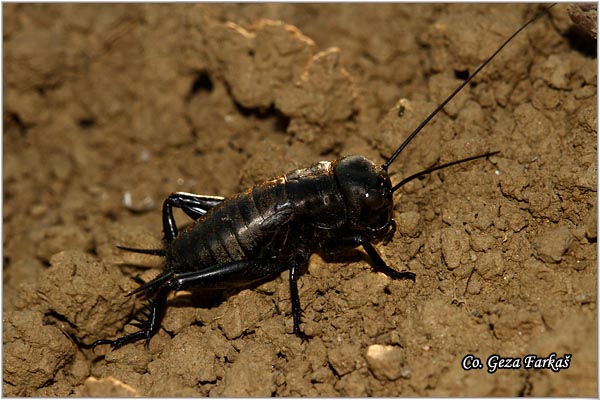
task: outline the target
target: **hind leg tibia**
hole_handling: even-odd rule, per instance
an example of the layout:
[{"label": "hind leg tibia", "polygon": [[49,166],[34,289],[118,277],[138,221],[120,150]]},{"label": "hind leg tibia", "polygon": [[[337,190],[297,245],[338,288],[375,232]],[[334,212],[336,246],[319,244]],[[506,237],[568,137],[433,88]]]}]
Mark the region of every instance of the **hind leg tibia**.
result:
[{"label": "hind leg tibia", "polygon": [[97,345],[108,344],[114,349],[117,349],[127,344],[135,342],[139,340],[145,339],[145,346],[148,347],[151,339],[157,332],[166,309],[167,297],[170,290],[167,288],[161,288],[154,299],[150,300],[141,312],[144,319],[139,320],[133,325],[139,328],[139,331],[128,334],[114,340],[102,339],[96,341],[91,345],[94,349]]},{"label": "hind leg tibia", "polygon": [[177,236],[177,227],[173,216],[172,207],[178,208],[185,212],[192,219],[196,220],[203,216],[209,210],[222,202],[225,198],[218,196],[197,195],[183,192],[175,192],[165,199],[163,206],[163,227],[166,243],[172,242]]}]

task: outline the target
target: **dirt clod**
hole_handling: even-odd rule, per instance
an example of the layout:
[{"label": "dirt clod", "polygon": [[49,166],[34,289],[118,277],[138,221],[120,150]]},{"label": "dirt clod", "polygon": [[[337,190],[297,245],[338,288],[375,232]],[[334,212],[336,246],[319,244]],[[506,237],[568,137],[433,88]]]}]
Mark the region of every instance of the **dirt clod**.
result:
[{"label": "dirt clod", "polygon": [[[109,265],[89,255],[79,251],[66,251],[55,254],[50,261],[51,266],[44,272],[39,290],[39,294],[50,310],[68,321],[72,326],[76,327],[76,334],[80,340],[90,343],[98,339],[115,335],[117,331],[106,328],[111,326],[111,321],[117,322],[126,319],[131,312],[134,304],[133,299],[125,296],[132,283],[120,273],[117,266]],[[97,278],[102,275],[102,279]]]},{"label": "dirt clod", "polygon": [[328,359],[330,364],[339,376],[343,376],[351,372],[357,368],[357,363],[361,360],[355,356],[360,350],[359,346],[355,345],[356,344],[345,343],[328,351]]},{"label": "dirt clod", "polygon": [[223,391],[219,393],[220,396],[229,397],[247,397],[251,395],[263,397],[269,397],[274,393],[275,389],[273,359],[274,354],[272,346],[266,344],[255,346],[248,346],[241,350],[239,357],[227,371],[223,379],[226,384]]},{"label": "dirt clod", "polygon": [[552,263],[556,263],[560,262],[563,256],[573,242],[574,238],[568,228],[561,226],[545,232],[537,238],[534,245],[537,252],[537,257],[546,262]]},{"label": "dirt clod", "polygon": [[3,377],[5,382],[4,394],[8,396],[35,396],[38,390],[52,382],[59,370],[71,362],[75,353],[75,345],[71,343],[63,332],[53,326],[44,324],[44,317],[41,313],[33,311],[21,311],[19,312],[4,312],[3,317],[3,357],[5,365]]},{"label": "dirt clod", "polygon": [[461,265],[461,260],[467,252],[469,248],[469,239],[467,234],[462,229],[447,228],[442,231],[441,239],[442,253],[448,269],[452,270]]}]

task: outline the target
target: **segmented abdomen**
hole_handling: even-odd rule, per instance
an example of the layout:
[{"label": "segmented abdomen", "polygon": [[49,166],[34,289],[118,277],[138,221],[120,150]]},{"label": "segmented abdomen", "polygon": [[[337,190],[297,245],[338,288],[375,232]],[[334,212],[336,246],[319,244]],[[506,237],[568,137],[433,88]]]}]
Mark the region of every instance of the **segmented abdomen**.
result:
[{"label": "segmented abdomen", "polygon": [[[273,238],[277,231],[285,228],[285,224],[294,223],[317,228],[322,227],[329,229],[341,226],[345,219],[345,206],[332,172],[330,163],[322,162],[307,168],[294,171],[284,176],[265,182],[226,200],[211,210],[188,229],[181,232],[168,248],[168,266],[180,272],[200,270],[204,267],[243,260],[277,256],[278,250],[272,246]],[[288,245],[300,238],[286,238]]]}]

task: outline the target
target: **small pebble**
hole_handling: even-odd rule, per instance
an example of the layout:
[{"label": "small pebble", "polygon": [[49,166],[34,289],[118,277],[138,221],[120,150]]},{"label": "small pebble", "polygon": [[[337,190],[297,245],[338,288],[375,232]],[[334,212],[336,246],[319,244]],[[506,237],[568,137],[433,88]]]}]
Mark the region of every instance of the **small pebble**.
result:
[{"label": "small pebble", "polygon": [[404,376],[406,377],[410,375],[410,370],[405,365],[405,358],[403,350],[399,347],[396,346],[382,345],[377,344],[369,346],[367,351],[366,358],[369,368],[377,379],[382,380],[390,380],[392,381]]}]

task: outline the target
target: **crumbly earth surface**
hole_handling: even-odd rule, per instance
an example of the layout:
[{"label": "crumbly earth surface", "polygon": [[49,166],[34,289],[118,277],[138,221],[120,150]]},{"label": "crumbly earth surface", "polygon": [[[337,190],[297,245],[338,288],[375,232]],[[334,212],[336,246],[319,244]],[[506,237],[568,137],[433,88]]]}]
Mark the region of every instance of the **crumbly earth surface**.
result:
[{"label": "crumbly earth surface", "polygon": [[[394,281],[371,269],[367,256],[356,250],[331,257],[313,256],[299,283],[307,343],[293,336],[287,272],[257,287],[226,293],[178,293],[171,298],[163,326],[147,348],[139,342],[114,351],[107,346],[85,348],[97,338],[115,338],[134,328],[127,322],[144,300],[123,296],[136,287],[133,276],[148,280],[160,273],[161,258],[123,252],[114,245],[148,248],[161,247],[161,203],[173,191],[230,196],[261,181],[320,160],[358,153],[382,163],[412,130],[463,79],[539,8],[534,5],[280,4],[4,4],[3,217],[3,395],[12,396],[589,396],[597,395],[597,63],[595,41],[573,26],[562,4],[525,30],[429,124],[390,168],[393,181],[437,164],[492,150],[501,154],[444,170],[409,183],[396,193],[394,215],[399,228],[392,242],[377,247],[390,267],[415,272],[417,281]],[[486,360],[493,354],[521,359],[530,354],[546,357],[571,355],[568,369],[520,368],[487,373]],[[460,363],[468,353],[482,359],[483,369],[464,371]],[[177,213],[178,223],[186,223],[185,215]]]}]

